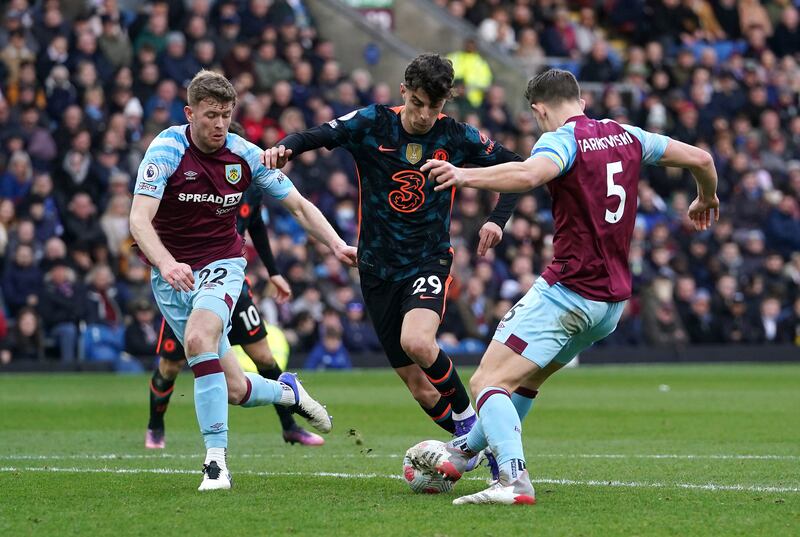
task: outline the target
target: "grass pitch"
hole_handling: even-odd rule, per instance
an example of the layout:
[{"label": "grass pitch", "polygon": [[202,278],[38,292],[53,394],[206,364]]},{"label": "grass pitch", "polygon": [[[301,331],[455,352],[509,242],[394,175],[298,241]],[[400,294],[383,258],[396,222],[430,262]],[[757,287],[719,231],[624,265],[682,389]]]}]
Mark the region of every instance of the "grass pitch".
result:
[{"label": "grass pitch", "polygon": [[591,535],[712,535],[775,536],[800,534],[800,365],[763,366],[584,367],[559,373],[548,382],[523,427],[527,459],[537,493],[537,506],[451,506],[454,496],[482,490],[487,473],[483,468],[464,478],[449,495],[415,496],[400,479],[402,454],[417,441],[444,436],[418,408],[394,374],[387,370],[303,375],[310,392],[326,403],[334,416],[334,429],[321,449],[284,445],[274,410],[231,408],[229,464],[236,484],[230,493],[197,493],[204,452],[194,416],[191,373],[185,372],[178,381],[167,417],[167,449],[161,453],[143,449],[147,412],[147,378],[143,376],[77,375],[5,375],[0,378],[0,536],[49,535],[186,535],[442,536]]}]

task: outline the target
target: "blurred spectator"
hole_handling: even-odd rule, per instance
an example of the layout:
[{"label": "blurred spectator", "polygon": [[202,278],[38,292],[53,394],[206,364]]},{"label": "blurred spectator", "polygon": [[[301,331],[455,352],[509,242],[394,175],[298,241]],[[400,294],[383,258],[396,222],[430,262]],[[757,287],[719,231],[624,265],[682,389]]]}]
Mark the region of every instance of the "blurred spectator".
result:
[{"label": "blurred spectator", "polygon": [[133,48],[127,33],[120,25],[120,20],[114,16],[108,14],[101,16],[102,32],[98,39],[98,47],[104,56],[115,69],[125,66],[130,66],[133,54]]},{"label": "blurred spectator", "polygon": [[593,42],[590,54],[583,64],[580,71],[580,79],[591,82],[611,82],[617,80],[618,76],[616,69],[609,58],[608,45],[604,40],[599,39]]},{"label": "blurred spectator", "polygon": [[85,287],[77,280],[74,270],[63,260],[54,260],[45,278],[45,282],[39,297],[38,311],[40,315],[47,334],[51,337],[55,338],[60,352],[60,359],[64,362],[73,362],[76,357],[78,338],[78,322],[85,319],[87,298]]},{"label": "blurred spectator", "polygon": [[0,365],[5,365],[12,361],[29,360],[43,360],[45,356],[44,349],[43,336],[39,318],[34,308],[27,307],[20,310],[17,314],[17,319],[7,338],[2,338],[2,348],[0,348]]},{"label": "blurred spectator", "polygon": [[119,301],[113,273],[108,266],[100,265],[92,269],[87,276],[87,300],[86,319],[87,325],[83,341],[85,359],[92,361],[118,361],[124,348],[124,328],[123,307]]},{"label": "blurred spectator", "polygon": [[643,329],[645,340],[648,344],[656,346],[682,346],[689,342],[688,336],[679,317],[674,303],[672,299],[672,284],[667,278],[658,277],[652,281],[652,285],[642,293],[642,311]]},{"label": "blurred spectator", "polygon": [[88,194],[80,192],[74,195],[68,207],[68,212],[64,218],[64,240],[69,244],[74,244],[79,241],[92,247],[107,244],[107,240],[96,214],[96,208],[91,198]]},{"label": "blurred spectator", "polygon": [[119,256],[123,243],[129,239],[130,235],[128,217],[130,210],[131,201],[128,195],[120,194],[113,197],[110,201],[106,211],[100,219],[100,226],[106,238],[110,253],[115,257]]},{"label": "blurred spectator", "polygon": [[698,289],[691,302],[689,315],[685,323],[687,329],[690,342],[694,344],[707,344],[722,343],[723,339],[719,324],[712,315],[711,310],[711,301],[710,294],[704,289]]},{"label": "blurred spectator", "polygon": [[791,343],[797,346],[800,346],[800,296],[793,302],[791,313],[781,323],[779,327],[779,337],[782,342]]},{"label": "blurred spectator", "polygon": [[320,370],[321,369],[332,369],[347,370],[352,368],[352,364],[347,350],[343,342],[341,331],[333,327],[330,327],[323,330],[322,338],[309,353],[307,358],[303,366],[304,369]]},{"label": "blurred spectator", "polygon": [[32,246],[25,244],[19,244],[15,249],[13,261],[8,265],[3,273],[2,282],[3,296],[7,307],[12,316],[16,316],[23,306],[35,306],[38,300],[37,295],[42,283],[42,274],[35,261]]},{"label": "blurred spectator", "polygon": [[754,338],[756,343],[776,343],[780,342],[781,338],[779,327],[779,323],[781,312],[781,305],[780,300],[774,297],[768,297],[761,301],[760,308],[760,312],[756,326],[756,334]]},{"label": "blurred spectator", "polygon": [[27,195],[30,190],[33,176],[33,170],[31,160],[26,152],[19,150],[14,152],[9,159],[7,172],[0,177],[0,198],[9,199],[16,204]]},{"label": "blurred spectator", "polygon": [[770,213],[766,223],[765,230],[766,235],[769,246],[779,251],[782,255],[787,256],[794,252],[800,251],[800,207],[797,200],[793,196],[784,195]]},{"label": "blurred spectator", "polygon": [[161,61],[161,71],[163,75],[169,78],[181,87],[187,87],[189,83],[196,73],[200,70],[200,66],[195,58],[188,54],[186,44],[186,39],[183,33],[177,32],[170,32],[167,37],[167,46]]},{"label": "blurred spectator", "polygon": [[372,324],[366,316],[365,308],[363,303],[359,301],[352,301],[347,304],[343,323],[344,343],[347,350],[355,353],[369,351],[380,352],[382,349]]},{"label": "blurred spectator", "polygon": [[158,325],[156,321],[154,308],[151,302],[146,299],[133,301],[131,306],[132,318],[125,331],[124,338],[125,343],[124,348],[125,352],[143,362],[154,362],[157,358],[157,347],[159,335]]},{"label": "blurred spectator", "polygon": [[743,293],[735,293],[726,316],[723,318],[722,329],[726,343],[740,343],[751,344],[757,342],[758,338],[758,334],[754,320],[747,310],[747,305]]},{"label": "blurred spectator", "polygon": [[466,97],[473,108],[478,108],[483,101],[483,94],[492,82],[492,73],[489,65],[480,54],[477,48],[477,41],[473,38],[465,39],[463,50],[450,53],[447,57],[452,61],[455,79],[463,81],[466,91]]}]

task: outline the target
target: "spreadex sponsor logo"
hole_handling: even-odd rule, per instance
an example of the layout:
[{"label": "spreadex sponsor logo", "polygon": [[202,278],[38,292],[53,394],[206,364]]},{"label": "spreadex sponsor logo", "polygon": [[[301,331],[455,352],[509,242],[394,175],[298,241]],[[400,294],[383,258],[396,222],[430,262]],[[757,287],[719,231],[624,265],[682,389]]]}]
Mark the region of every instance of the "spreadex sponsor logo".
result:
[{"label": "spreadex sponsor logo", "polygon": [[178,193],[178,201],[198,203],[212,203],[220,205],[224,207],[236,207],[240,202],[242,197],[242,193],[236,193],[223,196],[206,193]]}]

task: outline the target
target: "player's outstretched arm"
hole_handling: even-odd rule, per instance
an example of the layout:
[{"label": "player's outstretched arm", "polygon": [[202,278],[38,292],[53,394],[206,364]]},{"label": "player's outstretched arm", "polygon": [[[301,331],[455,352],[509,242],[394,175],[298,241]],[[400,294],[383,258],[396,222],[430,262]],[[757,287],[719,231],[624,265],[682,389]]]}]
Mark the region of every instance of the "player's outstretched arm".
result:
[{"label": "player's outstretched arm", "polygon": [[661,166],[670,166],[683,168],[689,170],[697,182],[698,196],[689,207],[689,215],[694,223],[696,229],[701,230],[708,229],[713,221],[719,221],[719,201],[716,194],[718,180],[713,158],[709,153],[701,149],[674,139],[670,139],[661,158],[657,164]]},{"label": "player's outstretched arm", "polygon": [[327,123],[304,131],[290,134],[283,139],[274,147],[267,149],[262,156],[262,163],[268,168],[279,169],[285,166],[291,158],[307,151],[325,147],[330,149],[339,145],[336,136],[336,131]]},{"label": "player's outstretched arm", "polygon": [[191,267],[183,263],[178,263],[164,246],[151,223],[160,205],[160,199],[138,194],[133,199],[129,222],[131,234],[138,246],[152,264],[157,267],[167,282],[175,289],[179,291],[191,291],[194,287],[194,279]]},{"label": "player's outstretched arm", "polygon": [[302,196],[296,189],[292,189],[289,194],[280,201],[292,214],[301,226],[313,237],[327,246],[340,261],[350,266],[356,266],[357,260],[357,251],[355,247],[349,246],[341,239],[333,228],[316,206]]},{"label": "player's outstretched arm", "polygon": [[429,160],[420,168],[423,173],[428,172],[429,178],[439,183],[434,189],[437,191],[453,188],[470,187],[503,193],[514,192],[525,192],[543,185],[558,176],[561,172],[557,164],[548,158],[540,156],[534,156],[522,162],[511,162],[483,168],[457,168],[448,162],[436,160]]}]

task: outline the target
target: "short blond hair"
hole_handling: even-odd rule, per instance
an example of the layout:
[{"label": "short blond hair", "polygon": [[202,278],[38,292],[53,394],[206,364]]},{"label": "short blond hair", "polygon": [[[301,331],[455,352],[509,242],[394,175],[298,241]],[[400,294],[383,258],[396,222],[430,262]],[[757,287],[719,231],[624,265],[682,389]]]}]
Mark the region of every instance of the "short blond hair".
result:
[{"label": "short blond hair", "polygon": [[188,86],[187,91],[187,98],[189,106],[195,106],[206,99],[221,103],[230,103],[236,104],[237,98],[236,91],[230,81],[221,74],[203,69],[196,74]]}]

